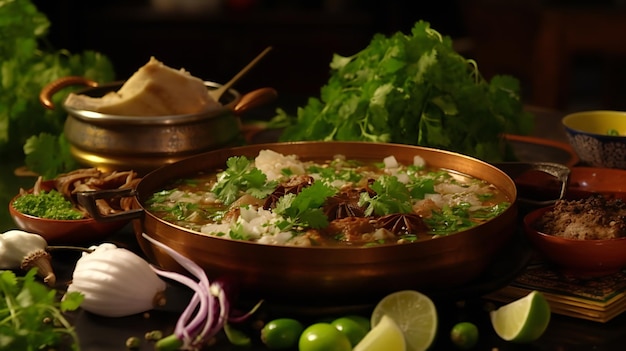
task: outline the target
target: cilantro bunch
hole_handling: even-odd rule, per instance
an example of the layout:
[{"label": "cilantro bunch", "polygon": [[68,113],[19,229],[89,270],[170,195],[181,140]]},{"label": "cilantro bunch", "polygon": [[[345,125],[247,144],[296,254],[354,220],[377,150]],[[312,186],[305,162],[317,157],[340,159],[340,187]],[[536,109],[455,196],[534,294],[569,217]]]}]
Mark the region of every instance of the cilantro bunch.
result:
[{"label": "cilantro bunch", "polygon": [[78,167],[69,152],[69,146],[62,134],[66,113],[61,106],[69,91],[60,92],[52,98],[58,107],[53,111],[45,109],[38,100],[39,93],[44,86],[61,77],[76,75],[85,77],[98,82],[111,81],[114,77],[113,66],[106,56],[92,51],[85,51],[80,54],[73,54],[65,50],[54,50],[46,40],[50,23],[45,14],[39,12],[30,0],[0,0],[0,156],[4,159],[17,159],[26,157],[25,162],[30,169],[49,178]]},{"label": "cilantro bunch", "polygon": [[83,301],[83,295],[77,292],[66,294],[62,301],[58,299],[56,290],[49,288],[36,280],[36,269],[31,269],[22,277],[16,276],[14,272],[7,270],[0,271],[0,350],[23,350],[30,351],[47,349],[47,347],[59,346],[63,341],[65,337],[69,337],[73,350],[79,350],[77,334],[71,324],[64,316],[64,312],[76,310]]},{"label": "cilantro bunch", "polygon": [[451,39],[430,28],[429,22],[419,21],[414,26],[410,35],[400,33],[387,37],[377,33],[366,48],[351,57],[335,55],[330,65],[331,75],[326,85],[322,87],[320,97],[311,97],[305,106],[298,108],[297,116],[290,116],[280,108],[271,122],[276,126],[286,126],[280,141],[313,140],[335,140],[389,142],[426,146],[454,151],[490,161],[501,161],[510,157],[501,133],[527,134],[533,125],[532,115],[522,109],[519,80],[509,76],[496,76],[487,82],[481,75],[474,61],[466,59],[453,50]]}]

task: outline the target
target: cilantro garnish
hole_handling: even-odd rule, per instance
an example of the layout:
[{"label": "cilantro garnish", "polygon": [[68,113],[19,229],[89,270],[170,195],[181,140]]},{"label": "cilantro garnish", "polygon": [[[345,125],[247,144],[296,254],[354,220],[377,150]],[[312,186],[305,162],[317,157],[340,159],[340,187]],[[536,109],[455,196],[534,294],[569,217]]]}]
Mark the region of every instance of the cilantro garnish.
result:
[{"label": "cilantro garnish", "polygon": [[488,220],[492,218],[496,217],[502,213],[511,206],[509,202],[503,202],[494,205],[483,208],[473,212],[473,217],[477,219]]},{"label": "cilantro garnish", "polygon": [[363,177],[354,169],[350,168],[346,168],[324,167],[317,165],[312,165],[307,168],[307,172],[310,174],[317,174],[321,180],[327,183],[331,183],[336,180],[339,180],[345,182],[357,182]]},{"label": "cilantro garnish", "polygon": [[305,188],[299,194],[287,194],[280,198],[276,204],[274,212],[288,219],[288,227],[293,227],[298,226],[314,228],[322,228],[328,226],[328,220],[321,207],[327,198],[334,195],[337,190],[320,182],[314,182],[313,184]]},{"label": "cilantro garnish", "polygon": [[73,350],[79,350],[78,337],[74,329],[65,317],[64,312],[76,310],[83,301],[83,295],[77,292],[66,293],[61,302],[56,291],[47,287],[36,280],[36,269],[31,269],[22,277],[18,277],[14,272],[6,270],[0,272],[0,350],[42,350],[59,345],[65,337],[69,336]]},{"label": "cilantro garnish", "polygon": [[411,195],[409,189],[394,176],[382,175],[371,185],[371,189],[375,191],[376,195],[372,197],[366,192],[361,193],[358,205],[363,206],[367,205],[365,212],[366,216],[376,215],[380,216],[397,213],[408,213],[412,212],[411,202]]},{"label": "cilantro garnish", "polygon": [[218,174],[217,181],[211,191],[215,193],[220,200],[226,205],[230,204],[240,197],[242,192],[246,192],[257,198],[263,198],[271,193],[276,188],[276,182],[268,182],[265,174],[260,170],[252,166],[252,161],[243,156],[229,157],[226,163],[227,167],[226,170]]},{"label": "cilantro garnish", "polygon": [[473,227],[476,223],[470,220],[469,208],[470,204],[466,203],[462,203],[455,206],[445,206],[439,211],[432,211],[431,217],[425,217],[424,220],[427,225],[434,231],[434,234],[444,235],[445,234],[455,233]]}]

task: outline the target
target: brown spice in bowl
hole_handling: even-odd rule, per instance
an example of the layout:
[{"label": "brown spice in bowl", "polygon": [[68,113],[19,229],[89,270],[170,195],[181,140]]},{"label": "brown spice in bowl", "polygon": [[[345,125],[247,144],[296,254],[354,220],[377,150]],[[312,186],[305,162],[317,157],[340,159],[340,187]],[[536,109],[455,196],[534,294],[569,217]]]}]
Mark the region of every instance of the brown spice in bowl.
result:
[{"label": "brown spice in bowl", "polygon": [[620,199],[608,199],[600,195],[577,200],[561,200],[557,201],[552,209],[548,211],[540,218],[536,224],[536,229],[544,233],[565,238],[585,240],[612,239],[622,237],[626,237],[626,203]]}]

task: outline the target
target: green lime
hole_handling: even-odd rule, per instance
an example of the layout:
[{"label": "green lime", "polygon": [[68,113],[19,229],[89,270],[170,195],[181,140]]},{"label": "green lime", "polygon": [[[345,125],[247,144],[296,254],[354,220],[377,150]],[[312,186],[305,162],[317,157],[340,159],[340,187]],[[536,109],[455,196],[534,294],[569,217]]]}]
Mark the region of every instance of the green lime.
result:
[{"label": "green lime", "polygon": [[384,315],[390,317],[400,328],[403,332],[406,342],[406,350],[411,351],[421,351],[426,350],[430,347],[434,340],[437,332],[438,320],[437,312],[434,304],[429,297],[417,291],[411,290],[402,290],[390,294],[384,297],[375,307],[371,317],[371,322],[372,330],[378,324]]},{"label": "green lime", "polygon": [[351,351],[352,347],[347,336],[332,325],[328,323],[315,323],[306,328],[301,335],[298,343],[299,351]]},{"label": "green lime", "polygon": [[297,320],[289,318],[280,318],[271,321],[264,325],[261,331],[261,341],[270,349],[287,349],[295,347],[297,344],[300,336],[304,329],[303,325]]},{"label": "green lime", "polygon": [[371,330],[371,326],[370,319],[366,317],[359,315],[354,314],[356,315],[349,315],[345,316],[345,318],[349,318],[358,323],[361,327],[367,331]]},{"label": "green lime", "polygon": [[548,326],[551,316],[551,310],[549,305],[543,294],[537,291],[532,291],[528,295],[503,306],[496,310],[490,312],[491,321],[495,331],[503,340],[522,343],[531,342],[537,339],[544,333]]},{"label": "green lime", "polygon": [[461,349],[466,350],[473,348],[477,344],[479,336],[479,332],[477,326],[470,322],[460,322],[453,326],[452,331],[451,329],[450,337],[453,343],[454,344]]},{"label": "green lime", "polygon": [[350,341],[351,345],[354,346],[366,335],[369,330],[364,328],[361,324],[353,319],[348,317],[341,317],[331,322],[332,325],[347,336]]},{"label": "green lime", "polygon": [[406,343],[403,332],[400,328],[391,318],[386,315],[383,315],[379,322],[376,324],[354,348],[353,351],[406,351]]}]

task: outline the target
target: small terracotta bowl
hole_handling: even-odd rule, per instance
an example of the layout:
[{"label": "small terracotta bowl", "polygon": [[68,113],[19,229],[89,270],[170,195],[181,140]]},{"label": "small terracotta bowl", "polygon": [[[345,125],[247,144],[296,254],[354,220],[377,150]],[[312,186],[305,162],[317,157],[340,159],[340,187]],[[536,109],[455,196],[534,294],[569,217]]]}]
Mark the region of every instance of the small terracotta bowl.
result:
[{"label": "small terracotta bowl", "polygon": [[626,112],[620,111],[600,110],[571,113],[565,116],[562,121],[566,134],[571,145],[582,162],[589,166],[626,169]]},{"label": "small terracotta bowl", "polygon": [[11,216],[15,223],[21,230],[41,235],[50,244],[58,245],[69,244],[81,244],[95,242],[103,239],[113,234],[118,231],[128,223],[128,220],[124,220],[108,222],[99,222],[92,218],[73,220],[64,220],[46,219],[30,215],[23,214],[13,207],[13,201],[21,195],[18,195],[9,202],[9,211]]},{"label": "small terracotta bowl", "polygon": [[563,238],[537,231],[535,223],[548,211],[553,207],[549,206],[535,210],[526,215],[523,221],[525,233],[533,246],[548,260],[560,267],[561,271],[565,274],[580,277],[594,277],[607,275],[615,273],[626,267],[626,238],[595,240],[583,240]]}]

